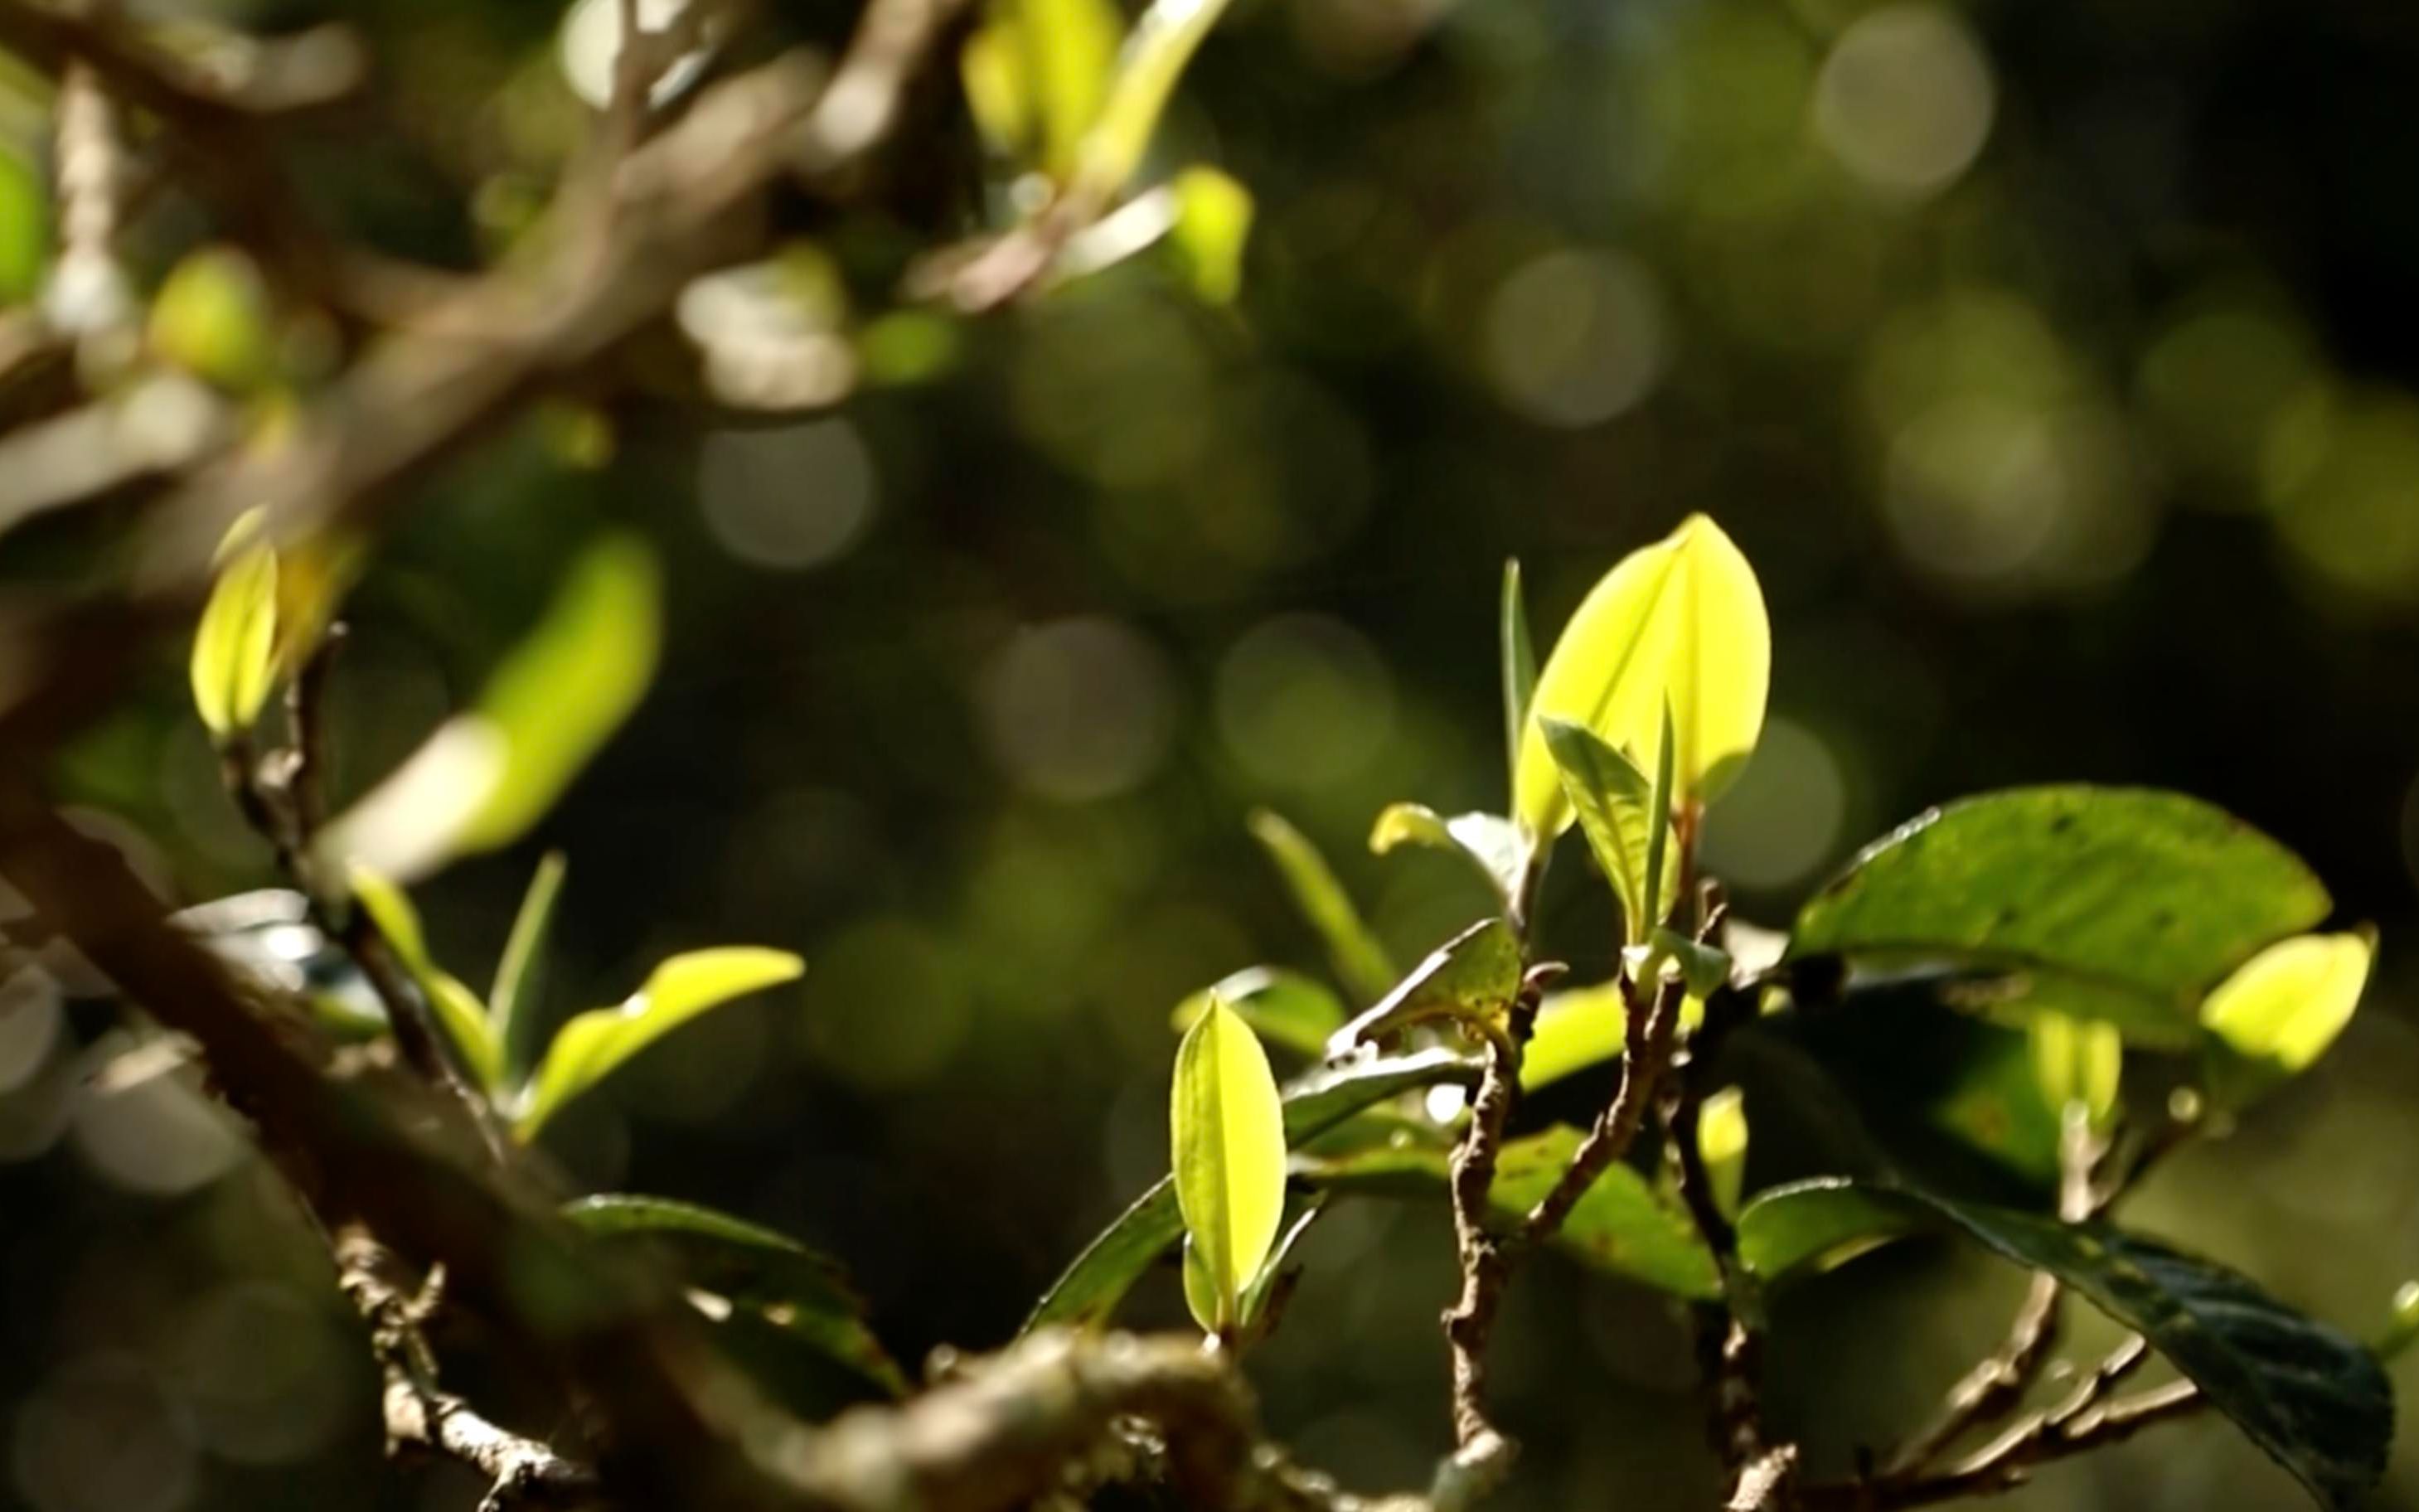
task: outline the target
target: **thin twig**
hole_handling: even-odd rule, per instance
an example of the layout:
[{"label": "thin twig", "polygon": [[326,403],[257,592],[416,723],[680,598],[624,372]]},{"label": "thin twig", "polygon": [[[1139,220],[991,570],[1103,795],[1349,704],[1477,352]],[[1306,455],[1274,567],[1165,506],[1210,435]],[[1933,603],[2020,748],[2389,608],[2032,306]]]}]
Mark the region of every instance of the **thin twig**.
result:
[{"label": "thin twig", "polygon": [[[2001,1420],[2023,1401],[2053,1353],[2059,1335],[2062,1286],[2052,1273],[2035,1273],[2001,1346],[1953,1385],[1935,1422],[1903,1444],[1886,1464],[1885,1474],[1910,1474],[1934,1463],[1962,1437],[1976,1427]],[[2093,1133],[2079,1105],[2067,1110],[2061,1129],[2059,1213],[2063,1222],[2079,1223],[2092,1216],[2116,1195],[2095,1185],[2095,1171],[2108,1146]]]},{"label": "thin twig", "polygon": [[1676,979],[1660,981],[1650,994],[1644,985],[1629,980],[1623,988],[1626,1011],[1625,1053],[1617,1090],[1599,1115],[1556,1184],[1531,1211],[1522,1224],[1523,1243],[1533,1245],[1550,1240],[1597,1179],[1627,1152],[1654,1103],[1656,1089],[1670,1063],[1676,1032],[1683,986]]},{"label": "thin twig", "polygon": [[383,1381],[380,1402],[390,1454],[413,1446],[460,1460],[482,1473],[491,1482],[480,1512],[516,1512],[523,1508],[584,1506],[601,1499],[595,1471],[537,1441],[504,1430],[439,1386],[436,1364],[424,1332],[440,1293],[436,1278],[414,1288],[401,1260],[359,1225],[348,1225],[331,1238],[340,1287],[368,1325],[372,1355],[379,1365]]}]

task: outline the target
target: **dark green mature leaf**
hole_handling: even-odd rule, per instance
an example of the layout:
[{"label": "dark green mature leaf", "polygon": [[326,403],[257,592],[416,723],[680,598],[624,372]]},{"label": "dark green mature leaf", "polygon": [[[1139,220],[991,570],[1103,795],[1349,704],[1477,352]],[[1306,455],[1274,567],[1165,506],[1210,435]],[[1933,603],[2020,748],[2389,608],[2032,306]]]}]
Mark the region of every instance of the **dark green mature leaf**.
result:
[{"label": "dark green mature leaf", "polygon": [[[1184,1227],[1171,1177],[1163,1177],[1145,1192],[1083,1251],[1043,1296],[1023,1327],[1025,1334],[1046,1326],[1084,1326],[1103,1323],[1125,1295],[1157,1259],[1182,1237]],[[1479,1069],[1472,1059],[1441,1049],[1321,1069],[1287,1085],[1284,1107],[1287,1143],[1297,1148],[1368,1107],[1406,1091],[1447,1082],[1474,1083]]]},{"label": "dark green mature leaf", "polygon": [[1237,1013],[1265,1041],[1314,1058],[1323,1055],[1327,1037],[1345,1021],[1344,1006],[1330,988],[1306,975],[1282,967],[1252,966],[1232,973],[1213,985],[1189,995],[1172,1013],[1172,1026],[1179,1032],[1188,1031],[1215,996]]},{"label": "dark green mature leaf", "polygon": [[1270,856],[1302,912],[1326,945],[1338,979],[1356,1002],[1373,999],[1386,992],[1397,976],[1389,956],[1364,921],[1358,910],[1318,849],[1284,817],[1267,809],[1251,813],[1247,826]]},{"label": "dark green mature leaf", "polygon": [[1944,1228],[1964,1233],[2012,1262],[2051,1273],[2113,1319],[2139,1333],[2199,1387],[2209,1400],[2332,1508],[2352,1508],[2383,1473],[2393,1428],[2392,1388],[2372,1355],[2351,1339],[2283,1305],[2249,1279],[2225,1267],[2101,1223],[2068,1225],[2036,1214],[1955,1202],[1914,1190],[1824,1180],[1765,1194],[1749,1206],[1739,1222],[1742,1257],[1769,1276],[1857,1240],[1875,1241],[1916,1228]]},{"label": "dark green mature leaf", "polygon": [[667,1254],[686,1285],[715,1300],[707,1314],[723,1322],[743,1320],[749,1329],[771,1328],[841,1365],[892,1396],[903,1396],[908,1388],[902,1374],[865,1321],[865,1307],[836,1261],[778,1232],[698,1205],[652,1196],[613,1194],[578,1198],[562,1210],[568,1220],[601,1243],[655,1244]]},{"label": "dark green mature leaf", "polygon": [[2331,907],[2324,887],[2299,859],[2267,837],[2212,806],[2171,793],[2074,785],[2015,790],[1971,799],[1922,815],[1867,850],[1802,910],[1792,935],[1790,959],[1840,958],[1867,970],[1949,965],[1937,984],[1945,1000],[2008,1019],[2043,1008],[2116,1023],[2134,1042],[2178,1048],[2194,1042],[2201,995],[2262,946],[2318,922]]},{"label": "dark green mature leaf", "polygon": [[[1602,1175],[1570,1213],[1553,1245],[1595,1270],[1638,1280],[1683,1297],[1707,1300],[1720,1295],[1719,1273],[1684,1210],[1660,1196],[1633,1167],[1616,1164]],[[1298,1160],[1296,1173],[1326,1192],[1441,1200],[1448,1196],[1449,1151],[1385,1147],[1336,1158]],[[1489,1205],[1505,1219],[1518,1220],[1547,1194],[1569,1165],[1582,1135],[1564,1125],[1503,1146]]]}]

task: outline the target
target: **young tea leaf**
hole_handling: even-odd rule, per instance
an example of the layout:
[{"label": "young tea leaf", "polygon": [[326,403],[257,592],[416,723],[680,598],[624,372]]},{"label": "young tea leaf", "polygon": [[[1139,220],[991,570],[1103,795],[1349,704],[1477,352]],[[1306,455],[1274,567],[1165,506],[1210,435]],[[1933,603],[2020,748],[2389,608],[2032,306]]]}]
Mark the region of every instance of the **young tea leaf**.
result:
[{"label": "young tea leaf", "polygon": [[435,964],[428,951],[420,919],[407,894],[391,881],[358,862],[347,870],[355,903],[366,913],[421,994],[475,1084],[491,1094],[501,1087],[501,1050],[482,1005],[464,984]]},{"label": "young tea leaf", "polygon": [[1548,749],[1555,763],[1565,799],[1577,816],[1590,848],[1621,904],[1626,943],[1640,945],[1669,912],[1669,899],[1649,896],[1650,856],[1658,825],[1653,803],[1653,784],[1629,758],[1585,727],[1561,718],[1544,717],[1538,721]]},{"label": "young tea leaf", "polygon": [[2374,935],[2364,932],[2297,936],[2269,947],[2244,964],[2211,993],[2201,1007],[2201,1024],[2214,1041],[2210,1068],[2211,1090],[2226,1105],[2238,1107],[2312,1065],[2349,1024],[2368,979],[2374,956]]},{"label": "young tea leaf", "polygon": [[1227,0],[1154,0],[1128,35],[1098,116],[1080,145],[1067,192],[1081,202],[1102,203],[1115,195],[1140,164],[1176,85],[1195,51],[1224,13]]},{"label": "young tea leaf", "polygon": [[197,626],[190,661],[190,679],[196,710],[211,735],[221,743],[250,729],[274,685],[279,559],[268,544],[239,545],[258,524],[249,517],[231,531],[218,577]]},{"label": "young tea leaf", "polygon": [[[1085,1327],[1104,1323],[1129,1290],[1185,1231],[1172,1177],[1164,1177],[1151,1186],[1079,1254],[1036,1305],[1020,1333],[1054,1326]],[[1445,1084],[1475,1085],[1480,1068],[1474,1059],[1441,1049],[1430,1049],[1402,1056],[1318,1068],[1290,1082],[1282,1094],[1286,1138],[1297,1148],[1336,1130],[1362,1111],[1409,1092]]]},{"label": "young tea leaf", "polygon": [[499,962],[487,1001],[487,1016],[502,1052],[508,1073],[516,1078],[524,1074],[534,1051],[531,995],[544,942],[567,867],[562,852],[551,851],[542,857],[526,891]]},{"label": "young tea leaf", "polygon": [[1760,733],[1769,683],[1770,634],[1764,601],[1752,570],[1729,538],[1707,517],[1694,515],[1667,539],[1624,559],[1589,594],[1563,631],[1537,679],[1515,774],[1515,816],[1532,836],[1546,841],[1568,826],[1574,815],[1541,727],[1547,718],[1561,718],[1590,729],[1610,746],[1644,757],[1661,745],[1664,705],[1669,702],[1676,748],[1676,792],[1688,804],[1702,803],[1718,795],[1743,766]]},{"label": "young tea leaf", "polygon": [[1194,293],[1207,304],[1221,305],[1232,303],[1240,291],[1244,253],[1255,214],[1255,202],[1248,188],[1217,168],[1195,164],[1178,173],[1167,185],[1176,206],[1167,239]]},{"label": "young tea leaf", "polygon": [[[1538,674],[1538,664],[1531,634],[1518,558],[1506,559],[1502,578],[1499,616],[1499,639],[1502,689],[1505,713],[1507,783],[1518,770],[1522,744]],[[1518,791],[1511,795],[1517,812]]]},{"label": "young tea leaf", "polygon": [[618,1007],[588,1011],[573,1018],[557,1034],[525,1092],[516,1122],[516,1136],[530,1141],[555,1113],[656,1040],[704,1012],[742,995],[796,979],[804,972],[804,961],[791,952],[754,947],[732,947],[696,951],[671,957],[658,964],[639,991]]},{"label": "young tea leaf", "polygon": [[1256,1275],[1276,1237],[1285,1199],[1286,1133],[1278,1088],[1258,1041],[1234,1011],[1214,1001],[1179,1044],[1170,1107],[1171,1162],[1179,1210],[1214,1285],[1214,1333],[1238,1324],[1240,1296]]},{"label": "young tea leaf", "polygon": [[2027,1045],[2043,1098],[2050,1108],[2062,1110],[2072,1104],[2080,1104],[2093,1128],[2106,1128],[2116,1112],[2120,1085],[2123,1043],[2120,1032],[2111,1024],[2045,1011],[2034,1016],[2027,1029]]},{"label": "young tea leaf", "polygon": [[1352,999],[1364,1002],[1384,995],[1395,980],[1395,972],[1384,948],[1368,930],[1358,910],[1317,848],[1285,818],[1269,810],[1256,810],[1248,818],[1250,831],[1271,856],[1301,911],[1324,942],[1339,980]]},{"label": "young tea leaf", "polygon": [[2208,804],[2172,793],[2076,785],[2014,790],[1964,800],[1918,817],[1861,854],[1800,911],[1788,950],[1791,966],[1824,961],[1882,975],[1934,972],[1938,998],[2016,1025],[2043,1009],[2115,1023],[2130,1043],[2181,1050],[2196,1044],[2203,995],[2263,947],[2319,921],[2332,906],[2325,888],[2300,860],[2268,837]]},{"label": "young tea leaf", "polygon": [[1724,1216],[1736,1218],[1743,1186],[1749,1132],[1741,1090],[1731,1087],[1707,1097],[1699,1109],[1697,1131],[1699,1151],[1713,1190],[1716,1206]]}]

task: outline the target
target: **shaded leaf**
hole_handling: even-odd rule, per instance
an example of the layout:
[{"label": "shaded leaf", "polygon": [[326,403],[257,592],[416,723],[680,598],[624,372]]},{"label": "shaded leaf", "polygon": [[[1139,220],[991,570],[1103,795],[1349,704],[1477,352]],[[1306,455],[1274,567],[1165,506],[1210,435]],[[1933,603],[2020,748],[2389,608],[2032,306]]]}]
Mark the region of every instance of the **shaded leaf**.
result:
[{"label": "shaded leaf", "polygon": [[1373,854],[1385,855],[1406,842],[1444,851],[1471,862],[1499,900],[1508,908],[1520,887],[1522,872],[1528,863],[1527,847],[1515,825],[1500,816],[1475,811],[1445,818],[1423,805],[1398,801],[1380,812],[1368,841]]},{"label": "shaded leaf", "polygon": [[1689,803],[1711,799],[1737,774],[1760,734],[1769,681],[1770,630],[1760,589],[1746,560],[1718,526],[1703,515],[1690,517],[1666,540],[1630,554],[1601,580],[1574,613],[1539,673],[1515,777],[1515,816],[1533,835],[1549,839],[1569,825],[1573,815],[1542,731],[1543,720],[1558,717],[1588,728],[1614,748],[1633,752],[1641,766],[1659,748],[1666,702],[1672,718],[1677,792]]},{"label": "shaded leaf", "polygon": [[1256,1276],[1245,1289],[1240,1303],[1241,1326],[1247,1331],[1259,1329],[1265,1311],[1292,1252],[1324,1211],[1326,1198],[1320,1194],[1288,1194],[1285,1208],[1285,1217],[1277,1239]]},{"label": "shaded leaf", "polygon": [[699,1015],[737,997],[796,979],[804,972],[804,961],[790,952],[756,947],[729,947],[678,954],[659,964],[638,992],[617,1007],[589,1011],[574,1017],[559,1030],[528,1088],[516,1120],[516,1135],[531,1140],[559,1108],[589,1089],[646,1046]]},{"label": "shaded leaf", "polygon": [[[1164,1177],[1145,1192],[1082,1252],[1041,1298],[1021,1330],[1025,1334],[1048,1326],[1087,1326],[1104,1322],[1132,1286],[1185,1232],[1172,1177]],[[1323,1068],[1294,1080],[1285,1090],[1283,1106],[1287,1142],[1298,1147],[1328,1133],[1364,1109],[1402,1093],[1449,1081],[1473,1086],[1479,1071],[1474,1059],[1433,1048],[1410,1055]]]},{"label": "shaded leaf", "polygon": [[1767,1230],[1826,1234],[1836,1244],[1860,1228],[1875,1239],[1922,1227],[1960,1231],[2017,1264],[2049,1273],[2119,1323],[2139,1333],[2199,1387],[2207,1398],[2331,1508],[2353,1508],[2383,1473],[2394,1421],[2390,1386],[2371,1353],[2340,1333],[2285,1307],[2253,1282],[2227,1268],[2101,1223],[2070,1225],[2034,1214],[1956,1202],[1907,1189],[1839,1182],[1811,1182],[1760,1197],[1740,1218],[1741,1254],[1752,1265],[1769,1264],[1780,1249]]},{"label": "shaded leaf", "polygon": [[2209,1079],[2212,1094],[2228,1105],[2239,1106],[2313,1064],[2349,1024],[2367,981],[2374,959],[2374,934],[2358,932],[2325,935],[2303,935],[2278,942],[2246,962],[2208,995],[2201,1008],[2200,1023],[2214,1040]]},{"label": "shaded leaf", "polygon": [[[1659,1195],[1632,1166],[1615,1163],[1592,1185],[1556,1236],[1552,1245],[1595,1270],[1635,1279],[1684,1297],[1707,1300],[1720,1294],[1719,1272],[1685,1212]],[[1450,1152],[1442,1149],[1379,1148],[1340,1157],[1297,1161],[1296,1173],[1323,1191],[1446,1201]],[[1506,1221],[1519,1219],[1550,1190],[1566,1169],[1582,1138],[1578,1131],[1560,1125],[1538,1134],[1506,1143],[1502,1149],[1489,1206]]]},{"label": "shaded leaf", "polygon": [[1215,1312],[1196,1319],[1208,1332],[1225,1332],[1240,1321],[1240,1298],[1257,1273],[1276,1237],[1284,1205],[1286,1141],[1280,1094],[1260,1042],[1240,1017],[1216,999],[1188,1032],[1178,1052],[1170,1106],[1171,1166],[1180,1212],[1214,1286]]},{"label": "shaded leaf", "polygon": [[1345,1019],[1343,1005],[1327,986],[1302,974],[1279,967],[1253,966],[1232,973],[1210,987],[1189,995],[1172,1013],[1172,1025],[1179,1033],[1190,1029],[1214,1000],[1225,1002],[1265,1041],[1314,1058],[1323,1056],[1326,1039]]},{"label": "shaded leaf", "polygon": [[2202,995],[2258,949],[2323,917],[2330,905],[2325,888],[2300,860],[2270,839],[2211,806],[2170,793],[2076,785],[2016,790],[1966,800],[1920,816],[1863,853],[1802,910],[1793,933],[1790,959],[1844,958],[1859,971],[1934,970],[1941,1000],[2014,1022],[2042,1008],[2112,1022],[2134,1042],[2180,1049],[2195,1042]]},{"label": "shaded leaf", "polygon": [[593,1238],[604,1242],[644,1242],[663,1249],[685,1281],[850,1369],[891,1396],[905,1395],[908,1382],[865,1320],[865,1304],[847,1283],[839,1263],[786,1236],[715,1210],[658,1197],[616,1194],[583,1197],[563,1207],[564,1217]]},{"label": "shaded leaf", "polygon": [[279,560],[268,544],[241,544],[258,530],[258,518],[247,515],[230,532],[219,573],[197,626],[190,660],[190,681],[196,710],[211,735],[222,742],[251,728],[273,687]]},{"label": "shaded leaf", "polygon": [[1467,1017],[1493,1013],[1508,1005],[1519,988],[1523,955],[1518,935],[1504,919],[1495,916],[1472,924],[1427,956],[1387,995],[1331,1036],[1327,1048],[1330,1058],[1339,1058],[1411,1025],[1435,1017]]},{"label": "shaded leaf", "polygon": [[1369,931],[1358,910],[1319,851],[1295,826],[1271,810],[1256,810],[1248,819],[1249,830],[1270,855],[1298,906],[1324,943],[1340,981],[1353,999],[1364,1001],[1379,997],[1394,984],[1396,975],[1387,952]]}]

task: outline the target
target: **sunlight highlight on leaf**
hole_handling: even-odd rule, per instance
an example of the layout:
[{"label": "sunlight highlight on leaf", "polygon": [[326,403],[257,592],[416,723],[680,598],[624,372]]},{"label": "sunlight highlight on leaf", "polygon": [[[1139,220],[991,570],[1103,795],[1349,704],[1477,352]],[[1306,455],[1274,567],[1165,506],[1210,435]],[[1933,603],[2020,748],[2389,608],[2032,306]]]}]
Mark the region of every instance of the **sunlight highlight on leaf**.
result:
[{"label": "sunlight highlight on leaf", "polygon": [[1170,1110],[1172,1165],[1179,1211],[1209,1276],[1210,1315],[1203,1317],[1188,1285],[1197,1321],[1210,1333],[1227,1331],[1240,1320],[1239,1300],[1258,1273],[1277,1236],[1283,1210],[1286,1174],[1285,1126],[1279,1093],[1264,1052],[1247,1026],[1222,1003],[1214,1002],[1179,1046]]}]

